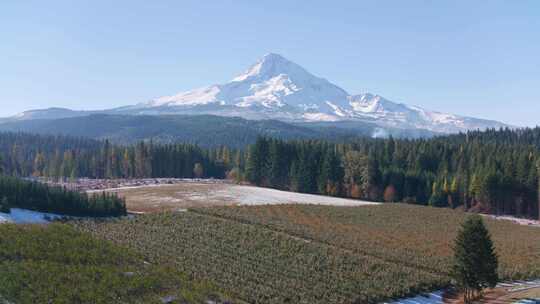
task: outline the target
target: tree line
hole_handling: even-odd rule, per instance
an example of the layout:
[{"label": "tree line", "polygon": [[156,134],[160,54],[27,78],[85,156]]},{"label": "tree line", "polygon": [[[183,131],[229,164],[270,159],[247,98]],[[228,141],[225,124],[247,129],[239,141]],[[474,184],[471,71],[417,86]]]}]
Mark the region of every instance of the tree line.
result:
[{"label": "tree line", "polygon": [[2,166],[8,176],[42,176],[54,178],[155,178],[162,177],[185,178],[227,178],[262,186],[292,191],[388,202],[402,202],[440,207],[462,208],[475,211],[538,218],[539,203],[540,128],[512,130],[508,129],[477,131],[428,139],[382,139],[360,138],[338,143],[321,140],[295,140],[289,141],[260,137],[254,144],[241,149],[231,149],[225,146],[205,150],[193,144],[156,144],[149,141],[127,146],[102,141],[62,136],[51,136],[16,133],[0,133],[0,153],[3,157]]},{"label": "tree line", "polygon": [[284,141],[268,138],[260,138],[245,151],[245,165],[237,168],[241,178],[257,185],[293,191],[389,202],[402,202],[440,207],[463,208],[469,210],[499,214],[508,214],[537,218],[539,205],[540,128],[519,130],[489,130],[485,132],[473,132],[430,139],[405,140],[364,138],[341,144],[330,143],[325,141]]},{"label": "tree line", "polygon": [[126,215],[126,206],[124,200],[113,194],[102,193],[93,195],[94,194],[81,193],[74,191],[70,191],[62,187],[50,186],[42,183],[27,181],[18,178],[5,176],[0,176],[0,212],[9,213],[11,208],[19,208],[44,212],[50,212],[64,215],[101,217],[118,216]]}]

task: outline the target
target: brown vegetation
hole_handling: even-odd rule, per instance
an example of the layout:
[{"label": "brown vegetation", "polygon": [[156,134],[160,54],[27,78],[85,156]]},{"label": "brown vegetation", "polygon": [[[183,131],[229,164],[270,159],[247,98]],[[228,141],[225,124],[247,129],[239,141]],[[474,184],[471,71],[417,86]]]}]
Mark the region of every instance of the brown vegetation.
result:
[{"label": "brown vegetation", "polygon": [[[448,273],[453,253],[451,246],[465,213],[451,210],[395,204],[374,206],[354,207],[337,207],[290,205],[246,207],[220,207],[191,209],[187,212],[145,215],[129,220],[100,223],[83,223],[81,229],[140,251],[153,261],[167,260],[174,261],[179,268],[197,278],[210,279],[220,287],[233,292],[235,296],[253,303],[375,303],[390,298],[401,297],[446,286],[451,282]],[[487,224],[492,234],[501,263],[500,276],[508,279],[540,277],[540,231],[536,228],[516,225],[509,222],[487,219]]]}]

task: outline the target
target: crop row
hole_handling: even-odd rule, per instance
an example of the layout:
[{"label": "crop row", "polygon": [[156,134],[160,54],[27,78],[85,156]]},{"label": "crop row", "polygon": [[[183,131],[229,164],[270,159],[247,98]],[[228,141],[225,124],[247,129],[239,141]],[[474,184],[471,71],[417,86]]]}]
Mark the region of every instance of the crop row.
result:
[{"label": "crop row", "polygon": [[[386,261],[410,266],[433,273],[447,274],[452,260],[452,245],[461,223],[466,216],[463,212],[446,209],[431,208],[398,204],[387,204],[378,206],[340,207],[293,205],[208,208],[193,209],[192,212],[258,226],[271,230],[329,245],[374,257],[378,257]],[[486,219],[490,231],[493,237],[500,262],[500,274],[502,278],[509,279],[540,277],[540,230],[536,227],[519,226],[510,222]]]},{"label": "crop row", "polygon": [[140,216],[134,219],[100,223],[91,222],[79,223],[79,228],[94,233],[99,236],[135,249],[144,254],[155,264],[173,260],[180,270],[198,279],[207,279],[241,299],[251,303],[336,303],[377,302],[383,299],[401,296],[442,286],[448,283],[448,277],[366,255],[348,249],[303,239],[255,225],[250,225],[237,221],[192,212]]},{"label": "crop row", "polygon": [[58,223],[45,226],[0,225],[0,303],[113,303],[162,303],[161,298],[165,296],[174,297],[183,303],[207,303],[210,298],[216,303],[224,303],[216,289],[204,282],[194,282],[173,267],[145,263],[141,256],[128,249],[80,232],[67,225]]}]

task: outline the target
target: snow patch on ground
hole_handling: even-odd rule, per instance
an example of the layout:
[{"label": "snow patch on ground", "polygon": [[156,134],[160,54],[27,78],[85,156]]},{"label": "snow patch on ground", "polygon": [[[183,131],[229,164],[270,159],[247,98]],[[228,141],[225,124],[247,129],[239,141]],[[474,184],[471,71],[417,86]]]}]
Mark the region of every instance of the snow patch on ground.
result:
[{"label": "snow patch on ground", "polygon": [[540,227],[540,221],[538,220],[527,219],[514,217],[512,216],[506,216],[488,215],[484,215],[486,216],[493,219],[500,220],[512,221],[513,222],[520,225],[536,227]]},{"label": "snow patch on ground", "polygon": [[2,213],[0,213],[0,224],[6,223],[10,223],[12,222],[10,214]]},{"label": "snow patch on ground", "polygon": [[23,209],[16,208],[12,208],[9,214],[5,213],[0,213],[0,223],[5,223],[28,224],[44,224],[50,222],[50,220],[59,219],[65,217],[57,214],[40,212]]},{"label": "snow patch on ground", "polygon": [[344,206],[376,205],[377,203],[356,200],[309,194],[297,193],[272,189],[249,186],[243,186],[237,185],[225,190],[219,190],[213,193],[213,195],[220,196],[230,196],[237,200],[240,205],[264,205],[287,204],[314,204],[321,205]]},{"label": "snow patch on ground", "polygon": [[[445,290],[439,290],[429,293],[421,294],[414,297],[406,298],[399,299],[391,302],[386,302],[382,304],[441,304],[445,303],[444,298]],[[540,287],[540,279],[537,280],[525,281],[503,282],[499,283],[496,288],[502,288],[506,289],[510,292]],[[537,303],[540,299],[536,300],[523,300],[514,303],[532,304]],[[452,301],[447,301],[448,303]]]},{"label": "snow patch on ground", "polygon": [[200,207],[243,205],[271,205],[294,204],[304,204],[338,206],[354,206],[375,205],[379,203],[359,200],[283,191],[274,189],[220,182],[199,180],[195,182],[188,182],[155,186],[146,186],[111,189],[107,191],[125,198],[127,206],[129,212],[153,212],[172,211]]},{"label": "snow patch on ground", "polygon": [[431,292],[433,293],[419,295],[415,297],[400,299],[393,302],[385,303],[383,304],[443,304],[443,297],[444,291],[440,290],[442,291]]}]

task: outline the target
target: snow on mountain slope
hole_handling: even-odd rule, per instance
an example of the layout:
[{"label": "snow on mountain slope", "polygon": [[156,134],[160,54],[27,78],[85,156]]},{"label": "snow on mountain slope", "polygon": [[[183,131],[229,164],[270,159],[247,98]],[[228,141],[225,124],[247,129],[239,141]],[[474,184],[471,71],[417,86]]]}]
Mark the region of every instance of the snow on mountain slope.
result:
[{"label": "snow on mountain slope", "polygon": [[315,112],[332,113],[332,109],[324,102],[331,102],[341,104],[346,102],[348,94],[342,89],[321,78],[314,76],[298,65],[277,54],[267,54],[244,73],[234,78],[231,82],[221,85],[215,85],[177,94],[178,95],[157,98],[143,105],[145,107],[167,106],[172,107],[216,104],[234,106],[244,108],[254,108],[273,109],[288,108],[287,111]]},{"label": "snow on mountain slope", "polygon": [[[93,111],[95,113],[140,115],[185,114],[189,115],[206,114],[225,116],[236,116],[248,119],[274,119],[286,121],[324,121],[328,122],[349,120],[370,122],[380,126],[404,129],[419,129],[442,133],[452,133],[474,129],[498,128],[508,126],[499,122],[430,111],[417,107],[393,102],[378,95],[368,94],[352,95],[325,79],[315,76],[300,66],[279,55],[270,53],[266,55],[244,72],[225,84],[218,84],[172,95],[156,98],[145,103],[103,111]],[[21,117],[14,117],[10,120],[69,117],[87,115],[91,112],[72,111],[65,109],[50,109],[24,112]]]},{"label": "snow on mountain slope", "polygon": [[352,111],[348,112],[349,116],[359,119],[368,117],[375,120],[384,125],[407,129],[422,129],[444,133],[453,133],[461,131],[491,128],[509,127],[508,125],[496,121],[465,117],[457,115],[426,110],[416,106],[411,106],[392,102],[378,95],[373,95],[367,94],[352,96],[349,98]]},{"label": "snow on mountain slope", "polygon": [[208,87],[202,88],[187,92],[183,92],[173,96],[166,96],[155,99],[146,104],[146,105],[150,107],[161,106],[184,106],[203,105],[212,103],[217,102],[216,97],[220,90],[218,86],[212,86]]},{"label": "snow on mountain slope", "polygon": [[344,90],[324,79],[313,75],[303,68],[279,55],[270,53],[265,56],[243,73],[234,78],[226,84],[216,85],[180,93],[176,95],[157,98],[139,106],[141,113],[148,114],[148,109],[159,109],[159,113],[180,113],[184,112],[230,116],[242,116],[246,118],[257,119],[265,118],[298,121],[324,121],[357,120],[373,122],[383,126],[388,126],[406,129],[424,129],[436,132],[450,133],[474,129],[483,129],[491,127],[502,127],[506,124],[493,121],[462,117],[457,115],[428,111],[424,109],[390,101],[380,96],[371,94],[351,95]]}]

